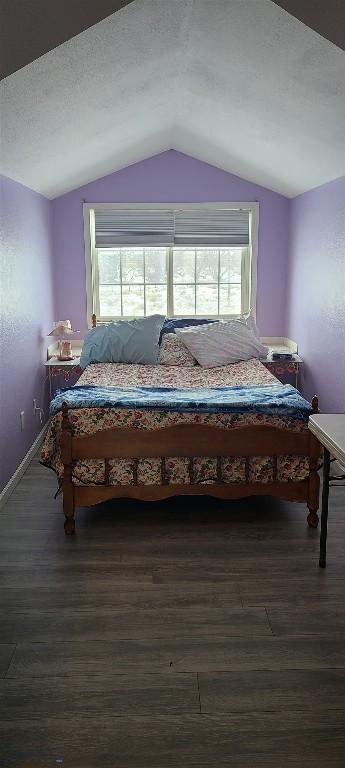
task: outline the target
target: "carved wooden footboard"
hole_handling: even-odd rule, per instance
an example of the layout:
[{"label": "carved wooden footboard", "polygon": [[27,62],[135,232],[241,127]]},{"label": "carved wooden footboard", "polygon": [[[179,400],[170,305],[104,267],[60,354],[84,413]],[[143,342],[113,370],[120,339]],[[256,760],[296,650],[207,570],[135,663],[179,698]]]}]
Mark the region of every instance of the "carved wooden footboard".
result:
[{"label": "carved wooden footboard", "polygon": [[[305,502],[310,510],[307,519],[310,527],[318,527],[319,490],[318,461],[320,454],[320,444],[311,432],[295,433],[269,426],[250,425],[232,430],[199,424],[179,424],[155,430],[146,430],[118,427],[99,431],[92,435],[74,436],[68,414],[68,406],[64,403],[62,408],[61,456],[64,467],[63,484],[63,504],[66,534],[73,534],[75,530],[75,507],[88,506],[116,497],[128,497],[140,500],[157,500],[176,495],[206,494],[225,499],[233,499],[253,495],[270,495],[293,501]],[[191,473],[190,484],[182,485],[164,484],[155,486],[121,485],[109,485],[109,460],[118,458],[167,457],[171,456],[196,457],[200,456],[217,457],[219,466],[221,457],[242,456],[248,462],[250,457],[266,456],[277,457],[281,455],[293,455],[309,457],[310,469],[308,479],[301,481],[282,482],[277,480],[269,483],[249,482],[246,472],[246,483],[195,484]],[[105,461],[105,484],[96,486],[75,486],[72,481],[73,463],[80,459],[101,459]],[[313,413],[318,411],[318,404],[316,396],[312,402]]]}]

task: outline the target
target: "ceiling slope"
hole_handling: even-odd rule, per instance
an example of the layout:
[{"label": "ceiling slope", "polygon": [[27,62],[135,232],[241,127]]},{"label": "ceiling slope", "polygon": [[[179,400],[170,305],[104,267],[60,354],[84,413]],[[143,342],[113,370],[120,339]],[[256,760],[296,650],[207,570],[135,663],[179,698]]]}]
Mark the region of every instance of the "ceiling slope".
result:
[{"label": "ceiling slope", "polygon": [[[76,35],[133,1],[127,0],[89,0],[51,0],[0,0],[0,16],[2,23],[2,35],[0,53],[0,79],[6,77]],[[345,0],[320,0],[272,0],[278,5],[324,37],[345,50]],[[174,0],[155,0],[159,2],[174,2]]]},{"label": "ceiling slope", "polygon": [[0,0],[1,37],[0,58],[0,79],[4,78],[91,26],[127,5],[131,0],[69,0]]},{"label": "ceiling slope", "polygon": [[344,0],[272,0],[279,6],[327,39],[343,49],[345,49],[345,4]]},{"label": "ceiling slope", "polygon": [[167,3],[154,0],[135,0],[126,7],[55,49],[2,82],[2,172],[51,198],[108,173],[170,148],[179,150],[288,196],[292,196],[345,174],[344,106],[345,102],[345,58],[342,51],[268,0],[183,0]]}]

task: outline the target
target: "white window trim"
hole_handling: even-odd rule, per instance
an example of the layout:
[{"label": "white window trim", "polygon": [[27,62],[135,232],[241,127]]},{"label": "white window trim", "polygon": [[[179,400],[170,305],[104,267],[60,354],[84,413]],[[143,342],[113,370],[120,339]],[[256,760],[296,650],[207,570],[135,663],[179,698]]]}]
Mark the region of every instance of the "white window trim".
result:
[{"label": "white window trim", "polygon": [[249,221],[249,246],[251,250],[251,267],[250,274],[245,275],[245,280],[250,280],[250,288],[249,292],[251,315],[256,319],[257,272],[258,250],[259,212],[259,202],[241,202],[188,203],[170,202],[160,203],[89,203],[83,202],[84,236],[85,263],[86,273],[86,305],[88,326],[91,327],[91,318],[94,311],[94,290],[96,277],[93,273],[92,249],[95,241],[93,229],[93,217],[89,215],[91,211],[111,209],[146,209],[150,210],[154,209],[185,208],[189,210],[200,209],[236,210],[240,209],[249,211],[251,215]]}]

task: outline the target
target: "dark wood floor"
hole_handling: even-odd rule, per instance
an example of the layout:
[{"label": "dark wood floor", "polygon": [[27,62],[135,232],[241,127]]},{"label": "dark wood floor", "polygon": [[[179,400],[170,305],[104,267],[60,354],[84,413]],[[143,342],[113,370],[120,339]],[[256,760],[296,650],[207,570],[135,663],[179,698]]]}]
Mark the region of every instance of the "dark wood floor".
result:
[{"label": "dark wood floor", "polygon": [[55,476],[34,461],[0,515],[0,721],[0,763],[3,768],[129,768],[215,767],[248,768],[345,768],[345,489],[332,490],[327,570],[318,569],[318,532],[307,528],[305,506],[262,499],[227,503],[208,499],[175,499],[155,504],[118,501],[77,513],[77,537],[64,537],[60,499],[54,502]]}]

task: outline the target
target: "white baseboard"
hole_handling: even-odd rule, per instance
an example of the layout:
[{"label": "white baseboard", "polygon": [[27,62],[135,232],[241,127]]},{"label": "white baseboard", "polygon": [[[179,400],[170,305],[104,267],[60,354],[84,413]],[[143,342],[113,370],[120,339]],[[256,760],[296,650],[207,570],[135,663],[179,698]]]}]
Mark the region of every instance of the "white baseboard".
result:
[{"label": "white baseboard", "polygon": [[5,505],[27,468],[40,446],[43,442],[48,425],[46,424],[41,431],[18,467],[0,494],[0,511],[4,505]]},{"label": "white baseboard", "polygon": [[331,470],[331,474],[334,474],[335,471],[338,474],[345,474],[345,465],[343,465],[338,461],[336,460],[333,465],[334,471],[332,472]]}]

